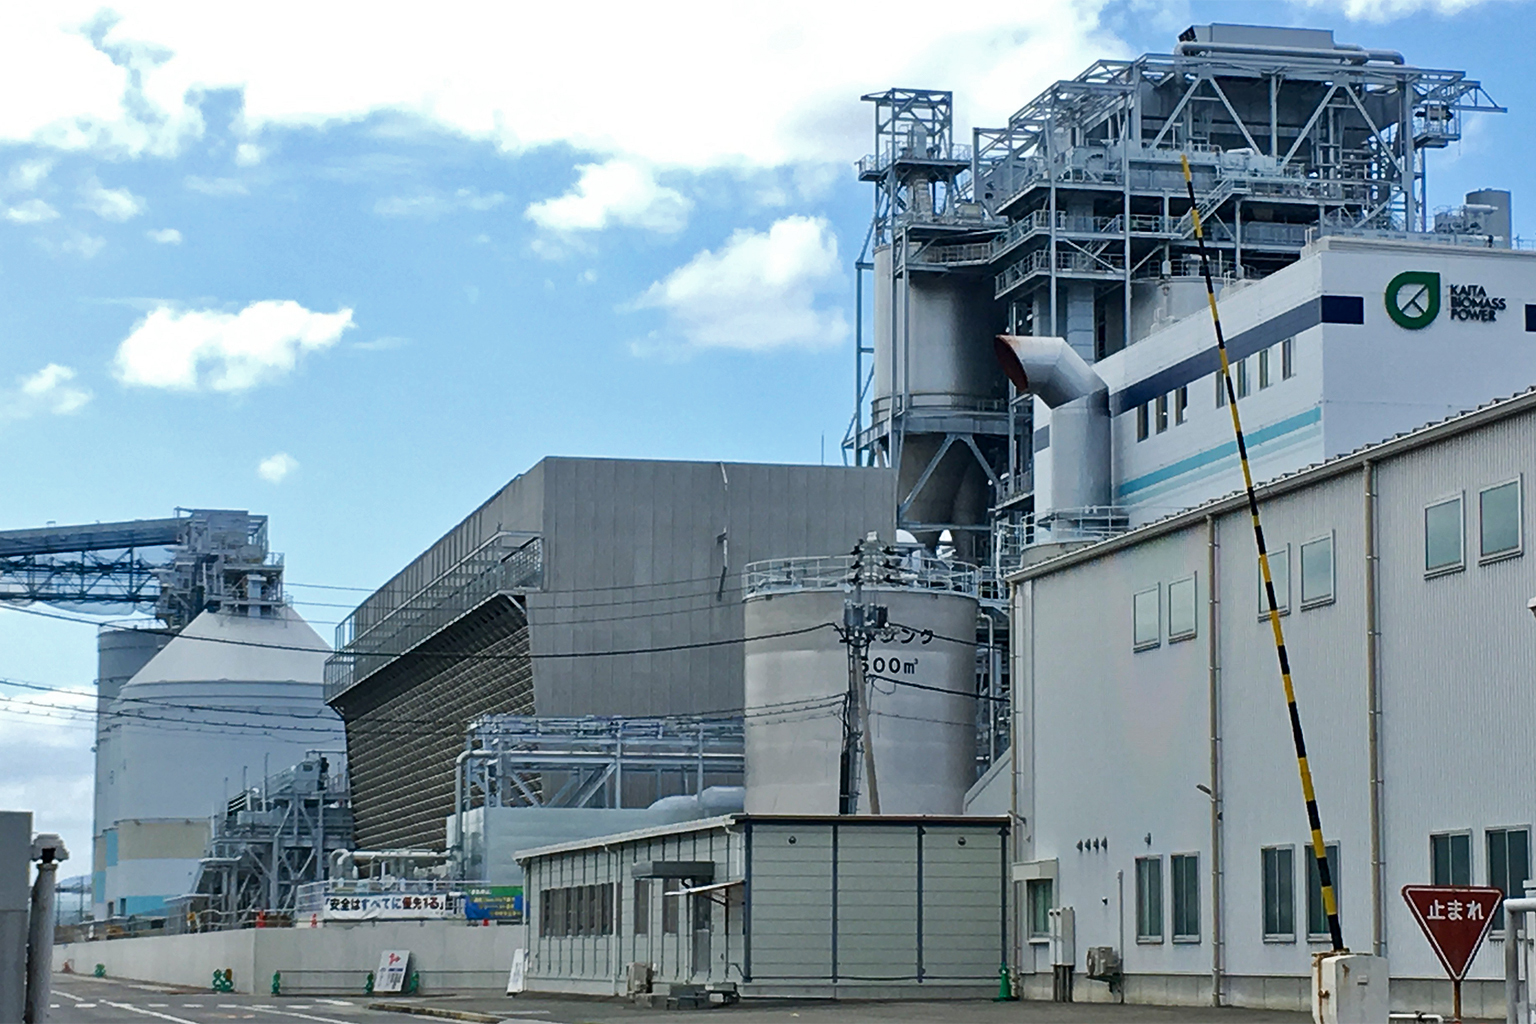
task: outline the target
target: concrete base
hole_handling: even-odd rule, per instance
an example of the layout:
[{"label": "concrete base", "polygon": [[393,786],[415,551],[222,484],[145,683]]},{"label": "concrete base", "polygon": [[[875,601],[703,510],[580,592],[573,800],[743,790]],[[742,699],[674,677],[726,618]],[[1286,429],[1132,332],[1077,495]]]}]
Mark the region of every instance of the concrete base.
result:
[{"label": "concrete base", "polygon": [[99,962],[110,977],[209,989],[214,970],[232,970],[235,992],[269,993],[273,972],[281,972],[283,993],[363,993],[367,973],[376,970],[383,950],[404,949],[411,952],[411,970],[420,974],[422,992],[505,991],[514,951],[525,943],[523,926],[473,927],[461,922],[427,921],[383,921],[328,926],[322,929],[294,928],[256,929],[69,943],[54,948],[54,970],[61,970],[67,960],[75,973],[90,974]]}]

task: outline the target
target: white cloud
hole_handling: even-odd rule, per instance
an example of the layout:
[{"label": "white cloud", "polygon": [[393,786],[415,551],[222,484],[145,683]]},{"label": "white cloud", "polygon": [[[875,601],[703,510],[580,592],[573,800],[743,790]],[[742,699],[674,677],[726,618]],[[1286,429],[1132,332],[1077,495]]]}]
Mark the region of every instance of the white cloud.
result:
[{"label": "white cloud", "polygon": [[429,192],[407,197],[397,196],[380,199],[375,205],[375,212],[384,216],[404,217],[409,216],[432,217],[460,210],[481,212],[496,208],[505,202],[506,196],[500,192],[482,193],[475,189],[461,188],[450,194]]},{"label": "white cloud", "polygon": [[184,179],[184,183],[188,189],[207,195],[220,197],[247,194],[249,190],[245,184],[236,179],[228,178],[207,178],[195,175],[189,175]]},{"label": "white cloud", "polygon": [[90,402],[93,396],[90,391],[73,383],[77,375],[75,369],[51,362],[35,373],[17,378],[15,389],[7,393],[0,393],[0,420],[29,418],[38,415],[68,415],[77,412]]},{"label": "white cloud", "polygon": [[237,313],[208,310],[179,310],[163,305],[138,322],[118,348],[114,362],[114,374],[125,384],[188,391],[207,389],[230,392],[243,391],[275,380],[294,370],[302,354],[327,349],[353,324],[353,311],[348,307],[331,314],[312,312],[292,300],[253,302]]},{"label": "white cloud", "polygon": [[51,205],[40,199],[30,199],[5,209],[4,214],[5,218],[15,223],[26,224],[38,223],[56,218],[60,215]]},{"label": "white cloud", "polygon": [[825,219],[791,215],[774,223],[767,232],[736,231],[720,250],[700,252],[690,261],[653,285],[632,305],[666,312],[669,332],[637,347],[638,352],[667,346],[669,335],[694,348],[726,348],[750,350],[827,347],[844,341],[849,329],[841,309],[817,307],[818,294],[840,290],[844,285],[833,228]]},{"label": "white cloud", "polygon": [[105,187],[93,176],[81,189],[82,206],[104,219],[120,222],[128,220],[142,213],[145,208],[145,201],[126,188],[110,189]]},{"label": "white cloud", "polygon": [[600,230],[614,223],[670,233],[685,228],[692,202],[676,190],[660,185],[649,168],[628,160],[613,160],[602,164],[586,164],[577,168],[580,176],[574,187],[564,195],[531,204],[524,214],[541,227],[553,231],[577,231]]},{"label": "white cloud", "polygon": [[1323,8],[1331,12],[1341,12],[1348,20],[1380,23],[1423,13],[1445,16],[1454,15],[1472,7],[1491,2],[1491,0],[1299,0],[1302,6],[1310,8]]},{"label": "white cloud", "polygon": [[236,164],[243,167],[253,166],[261,162],[265,154],[261,147],[250,143],[241,143],[236,147],[235,160]]},{"label": "white cloud", "polygon": [[54,163],[47,159],[29,159],[21,162],[12,168],[9,177],[9,184],[12,189],[18,191],[31,191],[36,189],[46,178]]},{"label": "white cloud", "polygon": [[79,231],[72,231],[62,242],[45,242],[45,247],[55,251],[78,256],[84,259],[91,259],[105,247],[106,239]]},{"label": "white cloud", "polygon": [[[871,117],[858,95],[897,83],[954,89],[962,107],[958,136],[968,140],[970,124],[996,125],[1051,80],[1076,74],[1098,57],[1127,56],[1127,47],[1100,25],[1105,0],[978,5],[963,18],[934,18],[931,4],[899,0],[882,9],[882,23],[923,26],[923,31],[895,32],[850,59],[850,45],[871,33],[870,12],[858,5],[809,0],[726,6],[692,3],[610,5],[583,22],[580,66],[559,45],[530,46],[508,61],[506,39],[564,39],[570,32],[570,9],[558,4],[448,5],[430,19],[358,18],[355,7],[276,0],[257,18],[229,5],[115,3],[116,21],[100,21],[100,49],[80,28],[98,17],[98,0],[59,0],[55,3],[0,5],[0,89],[9,98],[0,114],[0,141],[131,154],[175,152],[205,131],[198,104],[212,90],[241,92],[240,129],[254,139],[269,127],[320,127],[382,114],[520,151],[554,144],[671,169],[849,161],[852,138],[867,146]],[[643,81],[643,116],[615,116],[615,97],[630,98]]]},{"label": "white cloud", "polygon": [[94,729],[92,720],[96,701],[94,691],[86,686],[46,691],[6,689],[0,702],[0,807],[33,811],[33,830],[61,833],[70,856],[61,869],[61,877],[90,873],[94,769],[91,751]]},{"label": "white cloud", "polygon": [[279,484],[288,476],[299,467],[299,462],[286,452],[279,452],[260,461],[257,468],[257,473],[260,478],[272,484]]},{"label": "white cloud", "polygon": [[146,236],[151,240],[159,244],[179,245],[184,239],[178,229],[170,228],[153,229],[146,232]]},{"label": "white cloud", "polygon": [[369,340],[352,343],[350,347],[355,350],[366,351],[388,351],[400,349],[411,343],[409,338],[398,336],[382,336]]}]

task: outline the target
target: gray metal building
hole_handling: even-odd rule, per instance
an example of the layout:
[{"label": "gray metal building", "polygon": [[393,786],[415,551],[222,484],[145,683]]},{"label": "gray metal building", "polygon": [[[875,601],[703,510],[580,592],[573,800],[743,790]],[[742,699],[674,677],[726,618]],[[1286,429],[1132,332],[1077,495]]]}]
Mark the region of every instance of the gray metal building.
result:
[{"label": "gray metal building", "polygon": [[655,982],[667,984],[735,984],[743,995],[935,998],[994,994],[1006,947],[1004,870],[1008,824],[1004,818],[733,815],[522,851],[528,898],[528,985],[531,990],[611,995],[624,993],[629,963],[651,964]]},{"label": "gray metal building", "polygon": [[[1049,907],[1074,907],[1078,972],[1090,947],[1113,946],[1123,959],[1127,1000],[1306,1008],[1310,955],[1328,944],[1270,625],[1261,615],[1257,560],[1245,502],[1235,495],[1014,573],[1016,813],[1022,819],[1014,876],[1021,890],[1021,959],[1036,992],[1045,988]],[[1523,492],[1536,458],[1536,392],[1528,392],[1263,484],[1259,494],[1301,714],[1349,947],[1389,957],[1394,1008],[1449,1012],[1449,983],[1398,894],[1403,884],[1490,884],[1518,894],[1529,876],[1536,792],[1528,767],[1536,723],[1536,627],[1527,608],[1536,580],[1523,548],[1531,517]],[[1473,1016],[1502,1016],[1502,931],[1497,931],[1471,969],[1466,1011]],[[1077,999],[1111,998],[1104,984],[1078,983]]]},{"label": "gray metal building", "polygon": [[444,821],[452,811],[453,764],[470,721],[481,714],[600,715],[739,714],[743,701],[741,568],[749,561],[847,550],[868,531],[894,536],[894,471],[859,468],[548,457],[512,481],[373,594],[337,628],[337,654],[327,665],[327,698],[346,720],[358,843],[362,848],[444,847]]}]

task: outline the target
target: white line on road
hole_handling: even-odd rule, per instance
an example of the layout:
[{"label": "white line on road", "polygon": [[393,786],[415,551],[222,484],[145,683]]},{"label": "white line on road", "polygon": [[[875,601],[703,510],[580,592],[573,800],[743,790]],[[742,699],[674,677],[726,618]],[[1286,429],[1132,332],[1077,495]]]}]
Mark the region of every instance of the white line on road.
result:
[{"label": "white line on road", "polygon": [[138,1007],[128,1004],[103,1000],[103,1004],[112,1007],[173,1022],[177,1024],[196,1024],[196,1022],[151,1010]]},{"label": "white line on road", "polygon": [[308,1014],[280,1010],[267,1006],[253,1006],[249,1008],[262,1012],[320,1022],[324,1024],[355,1024],[355,1022],[342,1021],[332,1018],[321,1017]]},{"label": "white line on road", "polygon": [[356,1004],[351,1001],[345,1000],[321,998],[316,1000],[318,1002],[338,1006],[352,1006]]}]

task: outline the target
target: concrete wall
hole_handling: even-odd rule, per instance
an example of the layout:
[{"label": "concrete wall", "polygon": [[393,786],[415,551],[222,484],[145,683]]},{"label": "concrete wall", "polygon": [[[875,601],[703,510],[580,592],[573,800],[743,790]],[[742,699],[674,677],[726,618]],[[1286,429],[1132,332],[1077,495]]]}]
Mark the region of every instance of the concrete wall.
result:
[{"label": "concrete wall", "polygon": [[515,950],[522,945],[523,928],[514,926],[472,927],[461,921],[401,921],[330,925],[322,928],[258,929],[135,938],[65,944],[54,948],[54,967],[60,971],[67,960],[76,973],[90,973],[96,964],[103,964],[109,977],[207,988],[215,970],[232,969],[236,992],[268,993],[273,972],[281,972],[284,992],[362,993],[367,972],[377,970],[380,954],[388,948],[411,951],[411,970],[420,973],[422,993],[504,989]]},{"label": "concrete wall", "polygon": [[26,978],[26,952],[29,912],[30,860],[32,817],[30,812],[0,811],[0,1024],[20,1024],[24,1013]]}]

